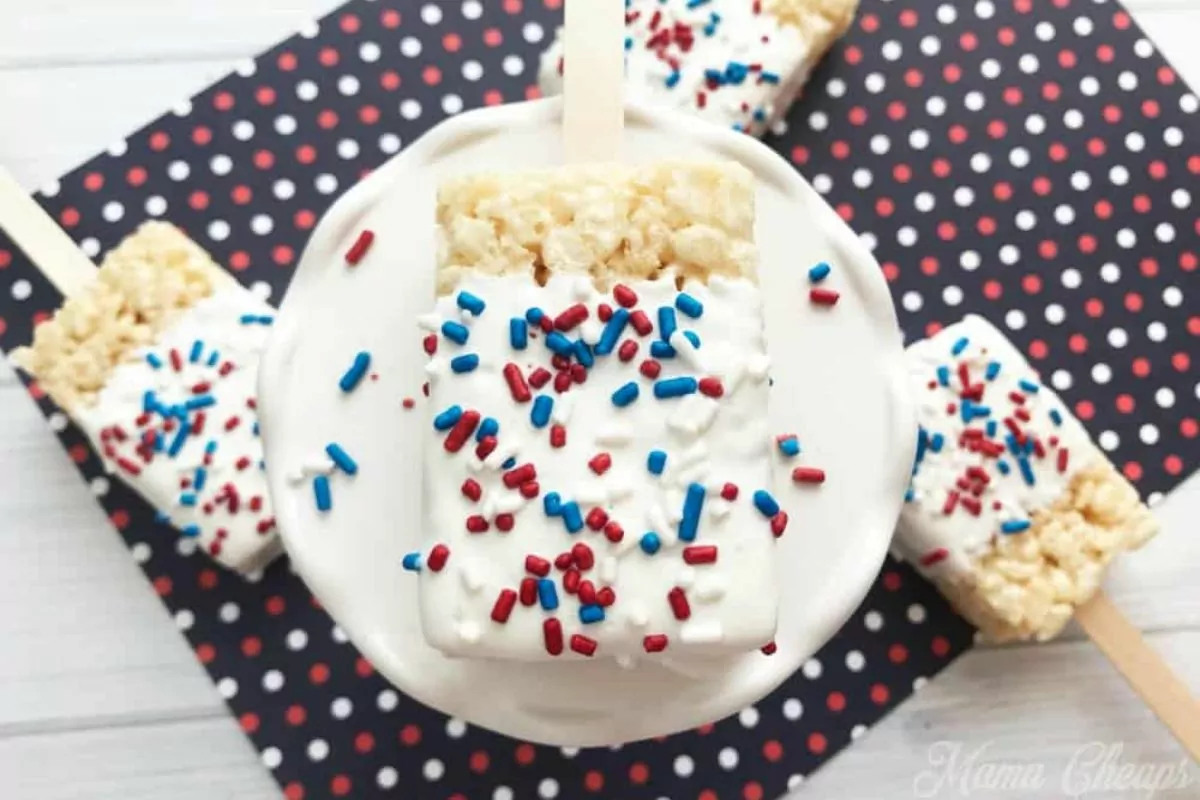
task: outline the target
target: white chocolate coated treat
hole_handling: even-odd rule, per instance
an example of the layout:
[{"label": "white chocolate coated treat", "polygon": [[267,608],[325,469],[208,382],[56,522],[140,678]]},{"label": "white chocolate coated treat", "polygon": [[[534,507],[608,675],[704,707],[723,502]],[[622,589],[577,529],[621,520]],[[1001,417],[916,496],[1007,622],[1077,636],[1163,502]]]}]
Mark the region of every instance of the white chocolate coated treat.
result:
[{"label": "white chocolate coated treat", "polygon": [[[435,437],[425,448],[424,564],[435,546],[449,553],[437,570],[421,569],[421,611],[426,640],[451,656],[528,660],[659,655],[680,659],[736,654],[761,648],[774,637],[778,597],[772,517],[755,508],[755,494],[775,487],[767,418],[768,378],[759,289],[743,277],[685,283],[681,293],[669,273],[658,280],[623,283],[612,291],[599,291],[586,275],[552,275],[543,287],[525,275],[467,276],[422,321],[440,341],[427,369]],[[587,352],[575,361],[576,382],[551,364],[556,350],[568,347]],[[526,319],[543,315],[560,323],[550,334],[530,326]],[[462,313],[463,295],[484,305],[480,314]],[[675,330],[667,342],[661,327],[664,317]],[[639,310],[643,335],[628,321]],[[602,303],[612,315],[605,323],[597,317]],[[512,325],[520,332],[513,348]]]},{"label": "white chocolate coated treat", "polygon": [[[851,23],[858,0],[630,0],[626,4],[626,76],[631,91],[653,102],[670,106],[723,126],[759,136],[783,116],[803,87],[814,64]],[[561,94],[563,85],[564,44],[562,32],[542,56],[539,84],[547,95]]]},{"label": "white chocolate coated treat", "polygon": [[992,639],[1051,638],[1098,588],[1105,566],[1118,552],[1138,547],[1154,534],[1156,526],[1133,490],[1091,442],[1086,430],[1003,334],[979,316],[970,316],[909,347],[907,356],[921,427],[911,486],[898,531],[897,549],[926,575],[934,579],[955,604]]},{"label": "white chocolate coated treat", "polygon": [[[344,196],[319,224],[285,299],[261,366],[262,421],[273,500],[291,563],[379,672],[419,701],[481,726],[534,741],[577,746],[611,744],[675,732],[734,713],[777,687],[837,631],[865,596],[887,551],[911,468],[915,430],[896,319],[879,267],[850,230],[787,163],[751,138],[637,102],[626,105],[625,152],[633,165],[677,159],[741,162],[754,176],[763,322],[772,366],[766,425],[771,433],[796,432],[801,442],[800,464],[823,469],[828,479],[820,486],[796,487],[787,470],[777,470],[773,493],[792,521],[775,546],[782,573],[775,654],[689,660],[674,670],[646,656],[621,664],[602,658],[525,662],[447,657],[424,641],[419,609],[419,581],[399,566],[407,553],[427,546],[420,515],[424,496],[423,447],[442,445],[431,434],[432,405],[421,392],[428,360],[413,326],[436,302],[438,253],[433,218],[438,189],[448,179],[500,168],[507,170],[561,166],[560,101],[544,101],[469,112],[430,131]],[[288,483],[295,466],[321,457],[328,443],[339,442],[358,464],[357,475],[331,474],[332,508],[320,512],[309,486]],[[836,307],[810,304],[808,267],[824,260],[834,269],[821,285],[841,293]],[[369,352],[375,380],[365,379],[351,394],[341,391],[338,381],[358,352]],[[344,258],[366,229],[377,234],[368,253],[351,269]],[[609,442],[621,440],[616,427],[599,432]],[[694,590],[706,593],[696,565]],[[833,419],[853,419],[853,426],[829,424]]]},{"label": "white chocolate coated treat", "polygon": [[134,359],[116,366],[92,404],[77,408],[74,417],[104,459],[105,466],[160,511],[160,515],[222,565],[244,574],[262,567],[281,552],[267,495],[255,405],[258,362],[275,312],[241,287],[221,288],[180,313],[161,333],[154,344],[135,352]]}]

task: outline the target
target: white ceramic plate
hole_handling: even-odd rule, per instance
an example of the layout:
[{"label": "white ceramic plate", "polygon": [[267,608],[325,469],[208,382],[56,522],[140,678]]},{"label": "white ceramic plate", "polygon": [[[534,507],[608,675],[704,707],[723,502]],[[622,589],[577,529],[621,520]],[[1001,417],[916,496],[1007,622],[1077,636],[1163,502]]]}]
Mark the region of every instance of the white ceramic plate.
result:
[{"label": "white ceramic plate", "polygon": [[[915,422],[902,365],[901,335],[879,266],[856,237],[784,159],[748,137],[666,111],[628,106],[626,150],[632,162],[666,158],[715,158],[739,160],[759,177],[757,228],[768,340],[772,359],[771,430],[798,432],[806,463],[825,468],[829,480],[817,490],[797,492],[783,473],[775,492],[793,521],[779,545],[779,564],[787,573],[775,656],[754,653],[722,662],[618,667],[611,661],[529,664],[447,659],[423,642],[417,607],[417,580],[399,566],[404,553],[420,548],[421,453],[430,429],[429,412],[420,402],[423,360],[414,318],[430,309],[433,297],[435,186],[447,174],[561,164],[558,100],[473,111],[439,125],[343,197],[318,225],[282,307],[261,370],[261,409],[271,489],[284,542],[300,575],[373,665],[407,694],[444,712],[515,737],[559,745],[602,745],[667,734],[726,716],[759,699],[779,685],[838,630],[866,594],[885,556],[902,500],[915,446]],[[332,511],[316,511],[311,485],[287,479],[300,465],[318,458],[331,440],[346,446],[362,467],[354,479],[334,475]],[[821,260],[834,266],[826,285],[842,293],[838,306],[824,309],[809,303],[807,268]],[[371,390],[344,395],[336,383],[359,349],[373,353]],[[364,227],[378,233],[368,264],[348,270],[343,256]],[[402,410],[404,396],[419,398],[416,410]]]}]

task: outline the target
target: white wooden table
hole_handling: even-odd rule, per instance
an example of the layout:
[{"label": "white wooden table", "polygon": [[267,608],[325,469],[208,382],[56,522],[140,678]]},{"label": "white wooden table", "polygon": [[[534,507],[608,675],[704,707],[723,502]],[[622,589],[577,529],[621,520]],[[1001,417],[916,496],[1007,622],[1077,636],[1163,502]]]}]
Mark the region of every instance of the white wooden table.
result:
[{"label": "white wooden table", "polygon": [[[77,474],[9,369],[0,365],[0,749],[0,797],[24,800],[59,798],[276,798],[278,791]],[[66,170],[227,71],[237,59],[253,54],[334,5],[337,0],[0,0],[0,161],[32,188]],[[1183,754],[1090,645],[1075,633],[1051,645],[972,651],[809,782],[804,797],[888,798],[913,796],[915,777],[929,768],[930,749],[943,740],[962,743],[964,756],[985,746],[984,761],[1043,765],[1048,783],[1039,793],[971,793],[972,797],[1061,797],[1060,777],[1080,748],[1093,742],[1125,745],[1121,763],[1178,763]],[[1144,552],[1123,560],[1110,581],[1111,594],[1200,693],[1200,480],[1194,479],[1159,506],[1165,533]],[[1200,26],[1200,0],[1129,0],[1135,15],[1189,81],[1200,86],[1200,52],[1193,41]],[[1158,796],[1200,798],[1199,768],[1190,788]],[[1132,798],[1133,792],[1086,795]],[[936,796],[963,796],[955,786]]]}]

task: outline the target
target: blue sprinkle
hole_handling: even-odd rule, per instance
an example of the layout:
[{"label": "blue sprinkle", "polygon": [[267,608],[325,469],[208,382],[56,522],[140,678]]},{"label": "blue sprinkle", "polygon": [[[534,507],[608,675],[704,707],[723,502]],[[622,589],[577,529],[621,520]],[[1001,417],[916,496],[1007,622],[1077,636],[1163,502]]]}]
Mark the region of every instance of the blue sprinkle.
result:
[{"label": "blue sprinkle", "polygon": [[327,454],[336,466],[348,475],[355,475],[358,470],[358,465],[341,446],[336,443],[331,443],[326,446],[325,450]]},{"label": "blue sprinkle", "polygon": [[205,452],[210,455],[215,454],[218,447],[218,442],[215,440],[210,440],[205,447]]},{"label": "blue sprinkle", "polygon": [[592,348],[581,339],[575,342],[574,348],[573,352],[580,364],[587,368],[591,368],[595,363]]},{"label": "blue sprinkle", "polygon": [[969,344],[969,340],[968,337],[960,337],[954,344],[951,349],[951,354],[954,356],[958,356],[966,349]]},{"label": "blue sprinkle", "polygon": [[485,309],[486,305],[482,299],[466,291],[463,291],[458,294],[456,301],[458,306],[477,317],[481,315]]},{"label": "blue sprinkle", "polygon": [[551,331],[545,338],[545,344],[553,353],[566,357],[572,357],[575,353],[574,342],[559,331]]},{"label": "blue sprinkle", "polygon": [[936,371],[938,382],[941,386],[945,387],[949,385],[950,376],[950,372],[948,367],[944,365],[938,367]]},{"label": "blue sprinkle", "polygon": [[193,486],[196,491],[201,491],[206,484],[207,478],[207,470],[202,466],[197,468],[193,480]]},{"label": "blue sprinkle", "polygon": [[478,428],[475,435],[476,441],[480,441],[489,436],[496,436],[500,428],[498,421],[494,418],[488,417],[483,419]]},{"label": "blue sprinkle", "polygon": [[665,85],[669,88],[674,88],[679,82],[681,78],[681,74],[677,71],[673,71],[665,80]]},{"label": "blue sprinkle", "polygon": [[240,319],[240,323],[247,325],[251,324],[270,325],[273,323],[273,317],[262,315],[251,315],[243,315]]},{"label": "blue sprinkle", "polygon": [[439,431],[445,431],[450,429],[456,424],[463,413],[462,407],[458,405],[452,405],[441,412],[434,418],[433,423],[434,428]]},{"label": "blue sprinkle", "polygon": [[154,441],[154,448],[156,452],[162,452],[165,448],[165,439],[161,431],[155,432]]},{"label": "blue sprinkle", "polygon": [[538,581],[538,596],[541,607],[545,610],[550,611],[557,609],[559,604],[556,587],[554,581],[547,578],[543,578]]},{"label": "blue sprinkle", "polygon": [[468,341],[470,333],[469,329],[460,323],[453,321],[447,321],[442,324],[441,331],[444,337],[457,344],[462,345]]},{"label": "blue sprinkle", "polygon": [[679,293],[675,300],[675,307],[682,313],[690,318],[696,319],[702,316],[703,312],[703,305],[699,300],[687,293]]},{"label": "blue sprinkle", "polygon": [[657,534],[650,532],[646,532],[641,538],[639,542],[640,547],[647,555],[652,555],[658,552],[661,547],[661,541]]},{"label": "blue sprinkle", "polygon": [[944,444],[945,438],[943,434],[939,433],[932,434],[930,441],[930,449],[935,453],[940,452]]},{"label": "blue sprinkle", "polygon": [[924,458],[926,449],[928,445],[928,433],[924,427],[919,427],[916,452],[914,462],[914,475],[916,472],[916,466],[920,464]]},{"label": "blue sprinkle", "polygon": [[550,396],[542,394],[535,398],[531,411],[530,419],[535,428],[544,428],[549,422],[554,402]]},{"label": "blue sprinkle", "polygon": [[719,70],[710,68],[705,70],[705,79],[719,85],[725,82],[723,73]]},{"label": "blue sprinkle", "polygon": [[1063,421],[1061,413],[1056,409],[1051,409],[1049,412],[1049,416],[1056,426],[1061,426]]},{"label": "blue sprinkle", "polygon": [[160,369],[163,365],[161,358],[155,353],[148,353],[146,356],[146,360],[153,369]]},{"label": "blue sprinkle", "polygon": [[252,434],[256,437],[260,435],[260,426],[257,420],[252,424]]},{"label": "blue sprinkle", "polygon": [[774,85],[781,83],[781,76],[773,72],[763,71],[759,75],[763,82]]},{"label": "blue sprinkle", "polygon": [[412,552],[405,555],[402,560],[402,565],[404,569],[408,571],[419,572],[422,568],[422,561],[420,553],[416,552]]},{"label": "blue sprinkle", "polygon": [[672,378],[656,381],[653,388],[655,397],[661,399],[679,397],[696,393],[699,384],[695,378],[684,376]]},{"label": "blue sprinkle", "polygon": [[511,469],[516,466],[516,457],[510,457],[504,461],[501,466],[502,469],[507,470]]},{"label": "blue sprinkle", "polygon": [[518,317],[515,317],[510,320],[509,330],[510,340],[510,346],[515,350],[522,350],[526,349],[528,337],[528,324],[526,320]]},{"label": "blue sprinkle", "polygon": [[179,503],[184,506],[193,507],[196,505],[197,499],[195,494],[190,492],[186,492],[180,494]]},{"label": "blue sprinkle", "polygon": [[1008,475],[1012,469],[1006,460],[997,460],[997,468],[999,472],[1003,475]]},{"label": "blue sprinkle", "polygon": [[777,502],[767,490],[756,490],[753,496],[753,501],[755,506],[761,514],[768,518],[772,518],[779,512],[780,508]]},{"label": "blue sprinkle", "polygon": [[581,510],[577,502],[571,501],[562,505],[562,515],[564,523],[569,533],[576,533],[583,529],[584,522]]},{"label": "blue sprinkle", "polygon": [[985,376],[989,381],[994,380],[1001,370],[1001,363],[994,361],[988,363],[985,372]]},{"label": "blue sprinkle", "polygon": [[209,358],[207,362],[207,366],[212,367],[216,366],[220,358],[220,353],[214,350],[210,354]]},{"label": "blue sprinkle", "polygon": [[1006,445],[1011,453],[1015,456],[1021,456],[1022,451],[1015,436],[1009,433],[1005,438]]},{"label": "blue sprinkle", "polygon": [[189,398],[184,404],[184,408],[189,411],[205,408],[215,405],[216,401],[214,396],[207,394]]},{"label": "blue sprinkle", "polygon": [[671,336],[677,328],[677,318],[674,308],[667,306],[661,306],[658,310],[658,323],[660,338],[665,342],[669,342]]},{"label": "blue sprinkle", "polygon": [[618,407],[626,407],[636,400],[639,394],[639,386],[634,382],[629,382],[612,393],[611,400],[614,405]]},{"label": "blue sprinkle", "polygon": [[616,309],[606,325],[595,348],[595,354],[602,356],[612,354],[629,320],[630,312],[623,307]]},{"label": "blue sprinkle", "polygon": [[626,37],[625,42],[625,50],[632,50],[634,45],[634,41],[632,37]]},{"label": "blue sprinkle", "polygon": [[1031,437],[1027,437],[1023,447],[1024,453],[1028,455],[1034,453],[1035,448],[1033,439]]},{"label": "blue sprinkle", "polygon": [[189,360],[192,363],[197,363],[199,360],[203,352],[203,342],[200,340],[196,340],[193,344],[190,351]]},{"label": "blue sprinkle", "polygon": [[605,613],[603,607],[596,605],[582,605],[579,610],[579,618],[582,624],[591,624],[601,622],[605,619]]},{"label": "blue sprinkle", "polygon": [[831,273],[831,266],[826,262],[821,262],[810,268],[808,275],[811,283],[819,283],[825,279]]},{"label": "blue sprinkle", "polygon": [[371,357],[368,352],[362,351],[356,355],[352,364],[342,377],[339,383],[340,389],[344,392],[351,392],[356,388],[366,374],[370,365]]},{"label": "blue sprinkle", "polygon": [[1023,379],[1018,382],[1019,387],[1025,391],[1031,393],[1037,393],[1040,389],[1039,385],[1026,379]]},{"label": "blue sprinkle", "polygon": [[176,457],[181,450],[190,432],[190,424],[185,420],[181,422],[177,433],[167,451],[167,455],[172,458]]},{"label": "blue sprinkle", "polygon": [[687,9],[694,9],[702,6],[707,4],[712,0],[688,0],[687,5]]},{"label": "blue sprinkle", "polygon": [[144,413],[151,413],[156,409],[157,403],[156,397],[153,390],[146,390],[143,395],[142,409]]},{"label": "blue sprinkle", "polygon": [[450,364],[452,371],[459,374],[468,373],[474,370],[478,367],[480,360],[478,354],[464,354],[451,359]]},{"label": "blue sprinkle", "polygon": [[998,429],[997,422],[993,419],[987,422],[985,427],[986,435],[990,438],[994,438]]},{"label": "blue sprinkle", "polygon": [[1036,484],[1036,479],[1033,473],[1032,468],[1027,458],[1023,455],[1018,457],[1018,466],[1024,480],[1027,485],[1032,486]]},{"label": "blue sprinkle", "polygon": [[706,492],[705,487],[698,483],[691,483],[688,487],[685,498],[682,513],[682,518],[679,524],[678,535],[681,541],[690,542],[695,540],[698,530],[702,508]]},{"label": "blue sprinkle", "polygon": [[1031,521],[1027,520],[1014,520],[1006,521],[1001,524],[1001,532],[1005,534],[1014,534],[1022,532],[1031,527]]},{"label": "blue sprinkle", "polygon": [[543,506],[545,515],[553,517],[558,516],[562,513],[563,505],[559,493],[555,492],[550,492],[545,495],[543,499]]},{"label": "blue sprinkle", "polygon": [[694,349],[699,349],[701,345],[700,337],[693,330],[684,331],[683,335],[692,345]]},{"label": "blue sprinkle", "polygon": [[541,320],[545,315],[542,309],[535,307],[530,307],[525,314],[525,318],[530,325],[539,325]]},{"label": "blue sprinkle", "polygon": [[199,525],[195,524],[190,524],[182,527],[181,533],[188,538],[195,538],[201,535],[201,529]]},{"label": "blue sprinkle", "polygon": [[907,503],[911,503],[915,499],[915,495],[914,491],[911,487],[906,490],[904,497],[904,501]]},{"label": "blue sprinkle", "polygon": [[756,108],[752,115],[754,120],[758,122],[765,122],[767,118],[765,108],[761,107]]},{"label": "blue sprinkle", "polygon": [[673,359],[676,355],[676,351],[667,341],[653,341],[650,347],[650,353],[653,358],[660,359]]},{"label": "blue sprinkle", "polygon": [[329,479],[324,475],[316,475],[313,480],[313,489],[316,506],[319,511],[325,512],[331,510],[332,502]]},{"label": "blue sprinkle", "polygon": [[794,436],[791,436],[777,440],[777,447],[784,456],[791,457],[797,456],[801,451],[800,445],[798,439]]},{"label": "blue sprinkle", "polygon": [[661,475],[664,471],[667,459],[667,455],[664,451],[658,450],[651,450],[648,456],[647,465],[649,472],[655,475]]},{"label": "blue sprinkle", "polygon": [[156,511],[155,516],[155,521],[159,523],[170,523],[170,517],[164,512],[160,511]]}]

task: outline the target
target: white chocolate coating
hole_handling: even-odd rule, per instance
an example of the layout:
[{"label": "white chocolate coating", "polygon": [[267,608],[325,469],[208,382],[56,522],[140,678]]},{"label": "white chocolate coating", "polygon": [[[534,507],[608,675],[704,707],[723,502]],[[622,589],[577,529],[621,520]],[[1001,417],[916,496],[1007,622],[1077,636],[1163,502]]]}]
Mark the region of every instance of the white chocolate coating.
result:
[{"label": "white chocolate coating", "polygon": [[[666,635],[669,644],[660,652],[675,659],[722,656],[759,649],[774,637],[778,598],[774,540],[769,521],[753,504],[753,492],[776,486],[767,421],[768,389],[759,287],[744,279],[711,278],[708,285],[688,282],[682,290],[703,305],[695,320],[674,307],[679,294],[671,277],[626,283],[638,296],[636,307],[653,319],[665,307],[677,321],[675,357],[653,359],[649,351],[659,332],[640,337],[627,323],[611,344],[637,343],[639,355],[622,362],[615,349],[598,348],[585,382],[560,393],[550,383],[530,394],[554,405],[541,428],[532,419],[533,401],[515,402],[502,372],[513,363],[528,377],[538,366],[553,372],[546,336],[537,330],[521,351],[510,347],[510,321],[537,307],[551,318],[581,303],[591,316],[564,336],[597,345],[606,326],[596,318],[601,302],[627,316],[611,293],[598,291],[587,277],[553,275],[543,288],[525,276],[476,276],[465,278],[422,322],[436,331],[446,321],[465,325],[471,336],[461,346],[443,335],[426,371],[431,380],[430,418],[453,405],[499,423],[496,450],[482,460],[475,454],[477,435],[458,451],[448,453],[443,443],[453,431],[438,432],[425,448],[425,555],[436,545],[448,546],[451,555],[442,569],[421,571],[421,611],[426,640],[450,656],[538,660],[586,657],[569,647],[573,635],[586,636],[598,645],[594,657],[646,656],[645,636]],[[617,598],[607,609],[570,591],[561,568],[541,577],[556,587],[553,608],[516,606],[502,623],[490,617],[502,591],[519,592],[528,554],[550,562],[582,543],[594,561],[579,572],[599,590],[610,586]],[[654,390],[675,379],[720,378],[723,392],[718,399],[695,391],[685,396],[657,398]],[[503,483],[505,457],[536,467],[539,495],[529,499]],[[579,510],[578,528],[572,533],[561,514],[547,515],[543,503],[552,491]],[[684,499],[687,491],[704,492],[696,533],[683,529]],[[543,622],[557,617],[568,647],[553,656],[544,641]],[[455,302],[460,290],[487,302],[481,315],[464,314]],[[690,601],[687,619],[677,619],[667,596],[678,587]],[[460,375],[452,370],[454,358],[478,355],[479,367]],[[715,562],[688,566],[683,556],[693,557],[709,546],[717,548]],[[614,392],[633,384],[639,396],[623,408],[614,403]],[[662,475],[651,474],[647,458],[655,449],[667,455]],[[618,442],[598,443],[597,435],[619,425],[629,432]],[[622,526],[623,538],[612,543],[602,531],[610,520]],[[648,531],[658,538],[658,550],[647,554],[638,543]],[[461,488],[469,480],[479,483],[483,496],[475,502]],[[662,366],[656,380],[638,372],[647,360]],[[471,532],[463,523],[472,517],[489,525],[485,532]],[[727,482],[740,490],[734,503],[720,498]],[[589,464],[600,454],[610,462],[599,475]],[[553,426],[561,425],[566,444],[553,446]],[[510,532],[498,528],[499,514],[512,515]],[[698,335],[698,350],[683,334]],[[585,623],[588,613],[604,618]]]},{"label": "white chocolate coating", "polygon": [[[267,494],[255,404],[259,359],[275,312],[243,288],[220,288],[179,315],[151,346],[138,351],[136,360],[117,365],[92,405],[79,407],[75,419],[104,458],[105,466],[151,503],[171,524],[222,565],[244,574],[262,567],[281,552]],[[167,410],[190,402],[196,407],[174,415]],[[153,392],[153,411],[145,413],[147,392]],[[176,442],[184,418],[191,430]],[[161,441],[161,445],[147,445],[142,437]],[[178,370],[173,363],[172,351],[177,355]]]}]

